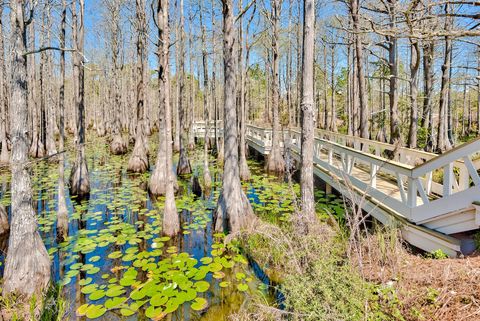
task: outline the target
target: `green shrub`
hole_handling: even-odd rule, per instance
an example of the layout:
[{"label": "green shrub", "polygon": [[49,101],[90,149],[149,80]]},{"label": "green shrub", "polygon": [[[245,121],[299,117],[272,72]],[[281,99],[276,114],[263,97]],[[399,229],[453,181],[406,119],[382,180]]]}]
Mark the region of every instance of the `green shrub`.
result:
[{"label": "green shrub", "polygon": [[437,259],[444,259],[448,258],[448,256],[443,250],[439,249],[432,252],[427,255],[428,258]]}]

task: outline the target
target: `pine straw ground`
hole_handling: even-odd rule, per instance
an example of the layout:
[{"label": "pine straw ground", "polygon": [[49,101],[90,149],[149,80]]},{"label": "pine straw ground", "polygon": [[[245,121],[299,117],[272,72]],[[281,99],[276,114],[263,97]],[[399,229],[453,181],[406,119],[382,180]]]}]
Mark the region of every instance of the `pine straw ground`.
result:
[{"label": "pine straw ground", "polygon": [[[480,320],[480,256],[452,259],[435,259],[409,253],[404,246],[395,246],[386,251],[382,237],[371,236],[366,244],[370,243],[363,257],[363,265],[360,269],[366,280],[379,284],[384,284],[394,288],[398,298],[402,314],[406,320],[440,320],[445,321]],[[417,315],[416,311],[421,311],[421,316]],[[393,256],[386,258],[387,253]]]},{"label": "pine straw ground", "polygon": [[286,311],[280,311],[271,306],[257,302],[230,318],[235,321],[256,320],[366,320],[372,321],[399,320],[440,320],[445,321],[480,320],[480,256],[454,259],[427,258],[420,254],[413,254],[400,239],[398,230],[380,228],[364,233],[355,240],[352,235],[346,235],[336,225],[321,223],[315,228],[315,232],[308,235],[296,235],[291,229],[257,221],[254,228],[246,233],[243,237],[245,248],[265,270],[276,271],[282,283],[282,290],[286,297]]}]

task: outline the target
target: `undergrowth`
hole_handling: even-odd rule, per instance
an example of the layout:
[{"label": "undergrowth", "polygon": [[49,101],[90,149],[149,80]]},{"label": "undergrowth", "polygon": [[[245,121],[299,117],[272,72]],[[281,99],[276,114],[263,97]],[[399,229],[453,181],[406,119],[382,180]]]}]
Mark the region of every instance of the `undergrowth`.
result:
[{"label": "undergrowth", "polygon": [[42,296],[35,295],[27,301],[14,294],[5,294],[0,291],[0,316],[2,320],[21,321],[60,321],[65,320],[68,312],[68,301],[64,298],[62,288],[60,285],[51,285]]},{"label": "undergrowth", "polygon": [[[235,320],[303,320],[308,321],[327,320],[369,320],[374,321],[403,320],[401,303],[393,287],[367,281],[350,252],[351,234],[345,223],[348,219],[348,214],[342,201],[320,192],[316,195],[318,221],[309,227],[307,234],[298,233],[295,229],[294,213],[287,216],[283,213],[281,221],[274,218],[281,213],[282,204],[288,204],[288,208],[294,212],[298,210],[295,206],[298,195],[298,185],[275,182],[277,187],[271,189],[268,178],[261,178],[263,189],[257,192],[262,203],[268,203],[272,211],[257,213],[260,219],[252,230],[245,232],[241,239],[241,243],[245,251],[258,262],[270,278],[274,285],[284,296],[283,308],[262,305],[257,302],[248,306],[231,318]],[[377,256],[386,264],[393,248],[397,246],[389,236],[382,236]]]}]

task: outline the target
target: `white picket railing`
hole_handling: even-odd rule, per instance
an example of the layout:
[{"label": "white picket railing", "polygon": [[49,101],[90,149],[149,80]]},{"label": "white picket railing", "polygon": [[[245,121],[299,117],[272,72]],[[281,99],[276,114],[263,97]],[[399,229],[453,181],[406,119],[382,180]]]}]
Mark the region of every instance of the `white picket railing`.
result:
[{"label": "white picket railing", "polygon": [[[317,130],[317,135],[314,146],[314,162],[318,167],[357,188],[387,207],[415,223],[423,223],[440,216],[470,207],[475,202],[480,200],[480,177],[478,173],[480,162],[477,158],[480,151],[480,138],[439,155],[370,140],[321,130]],[[264,154],[268,154],[272,140],[272,129],[248,124],[246,133],[248,142]],[[297,129],[284,130],[284,139],[292,151],[300,155],[301,132]],[[195,132],[204,135],[205,123],[196,123]],[[213,123],[209,123],[210,136],[214,135]],[[221,122],[217,122],[220,136]],[[394,157],[389,160],[386,156]]]}]

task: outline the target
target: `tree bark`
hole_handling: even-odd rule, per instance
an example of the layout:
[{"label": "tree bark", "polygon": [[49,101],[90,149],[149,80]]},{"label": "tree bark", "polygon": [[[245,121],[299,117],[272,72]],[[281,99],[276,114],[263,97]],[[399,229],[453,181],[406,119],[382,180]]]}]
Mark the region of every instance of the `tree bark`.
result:
[{"label": "tree bark", "polygon": [[411,53],[410,76],[410,99],[411,103],[410,110],[410,122],[408,140],[408,146],[411,148],[416,148],[417,146],[418,115],[418,72],[420,64],[420,50],[418,40],[414,39],[410,39],[411,45]]},{"label": "tree bark", "polygon": [[165,202],[163,222],[163,234],[171,236],[178,234],[180,230],[180,226],[178,214],[175,202],[174,189],[175,184],[174,179],[174,174],[172,170],[172,162],[173,155],[172,142],[172,131],[170,94],[169,71],[169,49],[170,45],[169,34],[169,4],[168,0],[158,0],[157,11],[157,19],[159,38],[158,51],[159,49],[159,79],[160,85],[159,92],[159,96],[161,100],[161,105],[164,109],[163,130],[164,139],[160,140],[160,144],[164,144],[164,149],[166,152],[165,163],[163,166],[165,172],[164,177],[166,178],[165,191]]},{"label": "tree bark", "polygon": [[32,193],[31,180],[28,167],[28,132],[27,77],[27,65],[26,58],[23,54],[26,49],[26,34],[24,17],[25,13],[25,0],[10,0],[12,59],[11,65],[12,69],[12,105],[10,111],[12,146],[12,178],[11,183],[12,215],[9,242],[5,265],[3,289],[5,293],[16,292],[30,298],[33,294],[42,295],[50,280],[50,261],[47,251],[39,234],[35,211],[32,205]]},{"label": "tree bark", "polygon": [[400,122],[398,112],[398,73],[397,50],[397,39],[393,36],[389,36],[388,39],[389,43],[388,50],[389,72],[390,70],[389,79],[389,96],[390,118],[390,143],[392,144],[401,143]]},{"label": "tree bark", "polygon": [[[477,135],[480,135],[480,80],[478,81],[477,82],[477,132],[476,130]],[[479,80],[480,78],[480,46],[478,46],[477,59],[477,76]]]},{"label": "tree bark", "polygon": [[184,99],[185,93],[185,73],[184,69],[185,59],[185,36],[184,7],[183,0],[180,0],[180,26],[179,57],[179,62],[177,74],[178,74],[179,90],[178,106],[180,134],[180,151],[179,160],[177,166],[177,175],[181,176],[192,173],[190,162],[188,158],[188,132],[187,110]]},{"label": "tree bark", "polygon": [[433,69],[432,67],[434,59],[434,41],[426,41],[423,46],[423,59],[424,91],[423,110],[422,115],[421,126],[427,130],[427,134],[426,151],[433,151],[434,140],[433,133],[433,124],[432,120],[433,118],[432,101],[433,79]]},{"label": "tree bark", "polygon": [[[58,190],[58,199],[57,222],[57,234],[61,240],[66,240],[68,233],[68,211],[65,196],[64,168],[65,160],[65,126],[64,122],[65,100],[65,51],[61,51],[60,56],[60,74],[61,80],[59,94],[59,132],[60,130],[59,145],[60,152],[59,159],[59,167]],[[66,0],[62,0],[61,32],[60,39],[60,46],[65,49],[66,37],[66,21],[67,9]]]},{"label": "tree bark", "polygon": [[146,125],[144,120],[145,110],[145,79],[146,61],[147,57],[146,52],[147,28],[146,13],[146,4],[145,0],[136,0],[136,17],[137,39],[136,49],[137,59],[137,93],[136,102],[137,122],[135,143],[133,151],[128,163],[127,170],[131,172],[140,173],[144,173],[149,169],[148,148],[146,133]]},{"label": "tree bark", "polygon": [[[195,149],[195,139],[193,129],[195,118],[195,82],[193,66],[193,61],[194,57],[193,52],[193,32],[192,28],[193,22],[193,15],[190,11],[189,24],[190,31],[189,36],[189,89],[189,106],[186,113],[187,115],[187,129],[188,149],[192,151]],[[201,80],[198,78],[199,82]]]},{"label": "tree bark", "polygon": [[10,161],[10,154],[8,149],[7,136],[7,123],[8,103],[8,99],[6,89],[6,74],[5,59],[3,33],[4,30],[2,16],[3,18],[3,6],[0,6],[0,164],[8,164]]},{"label": "tree bark", "polygon": [[84,68],[85,64],[83,52],[84,52],[84,0],[78,0],[80,8],[79,17],[77,17],[76,7],[77,1],[75,0],[72,4],[73,38],[76,46],[76,50],[73,55],[74,67],[74,77],[78,79],[75,84],[75,104],[77,111],[77,122],[76,126],[77,130],[77,140],[76,149],[77,151],[76,160],[72,168],[70,179],[70,194],[82,197],[88,196],[90,192],[90,185],[87,162],[85,152],[85,107]]},{"label": "tree bark", "polygon": [[122,110],[122,97],[122,93],[120,89],[121,85],[121,68],[119,60],[122,39],[121,34],[120,18],[121,12],[121,2],[117,0],[109,0],[107,3],[110,16],[109,16],[111,27],[111,40],[110,38],[112,53],[112,64],[113,70],[112,74],[113,92],[113,110],[112,140],[110,146],[110,152],[115,155],[122,155],[126,153],[128,148],[128,141],[125,140],[122,134],[122,121],[120,117],[125,114]]},{"label": "tree bark", "polygon": [[[47,157],[57,153],[54,137],[54,125],[55,116],[53,112],[52,91],[52,85],[50,81],[53,77],[52,72],[52,63],[50,51],[42,51],[41,55],[40,78],[41,124],[42,140],[45,147]],[[50,31],[52,27],[51,16],[51,4],[47,1],[43,10],[43,18],[42,27],[43,31],[42,42],[42,47],[48,47],[51,41],[51,35]]]},{"label": "tree bark", "polygon": [[[446,35],[445,39],[444,60],[441,69],[442,70],[441,85],[439,103],[439,122],[437,136],[437,146],[436,150],[439,152],[443,152],[451,148],[450,139],[449,141],[447,129],[448,127],[447,121],[448,119],[447,115],[448,107],[448,98],[450,78],[450,70],[452,50],[452,41],[450,36]],[[446,16],[445,21],[445,30],[450,30],[451,22],[451,18]],[[447,3],[445,6],[445,11],[448,15],[449,9]]]},{"label": "tree bark", "polygon": [[209,114],[208,110],[209,96],[210,87],[209,89],[208,66],[206,42],[206,29],[203,23],[203,6],[200,1],[200,11],[199,9],[200,17],[201,32],[202,50],[203,81],[204,92],[203,99],[205,129],[204,142],[204,153],[203,157],[204,163],[203,170],[204,186],[204,190],[207,195],[209,195],[211,189],[212,181],[209,169],[208,140],[209,142]]},{"label": "tree bark", "polygon": [[[239,36],[238,45],[239,51],[238,55],[239,71],[238,71],[240,86],[238,93],[239,109],[240,131],[239,164],[240,178],[242,181],[246,181],[250,180],[251,176],[246,157],[246,151],[247,145],[245,135],[246,137],[246,117],[245,94],[245,73],[243,51],[243,17],[240,17],[238,24],[238,32]],[[239,0],[238,3],[240,13],[242,9],[242,0]]]},{"label": "tree bark", "polygon": [[[45,156],[45,147],[42,140],[40,136],[39,123],[40,125],[40,116],[39,105],[37,101],[37,89],[36,70],[35,55],[31,55],[27,61],[28,66],[27,70],[28,80],[28,106],[32,113],[32,139],[29,153],[32,157],[36,158],[40,158]],[[35,20],[34,18],[28,26],[28,34],[29,40],[28,47],[29,51],[35,49]]]},{"label": "tree bark", "polygon": [[357,79],[358,93],[358,100],[360,113],[359,126],[359,133],[362,138],[369,138],[369,127],[368,110],[365,91],[365,79],[363,67],[363,50],[362,41],[360,33],[359,8],[359,0],[351,0],[350,7],[352,20],[352,24],[354,32],[355,56],[355,67]]},{"label": "tree bark", "polygon": [[314,110],[313,73],[314,64],[315,14],[315,9],[314,0],[304,0],[303,48],[302,55],[302,87],[301,114],[302,125],[301,148],[301,176],[300,180],[301,190],[301,216],[298,225],[299,233],[306,234],[310,225],[315,221],[314,181],[313,173],[314,131],[314,120],[315,114]]},{"label": "tree bark", "polygon": [[330,131],[337,132],[337,121],[336,104],[335,97],[336,99],[336,94],[335,73],[335,45],[332,45],[331,48],[331,107],[332,113],[329,127]]},{"label": "tree bark", "polygon": [[[180,87],[179,70],[176,70],[175,91],[175,103],[173,123],[174,123],[174,143],[173,148],[175,152],[179,152],[180,150],[181,131],[180,112],[179,108],[180,104]],[[180,18],[179,20],[180,11],[178,7],[179,1],[175,1],[175,6],[177,17],[176,15],[177,22],[175,25],[175,35],[176,39],[175,46],[175,66],[180,66],[180,42],[179,40],[181,36],[180,33]]]},{"label": "tree bark", "polygon": [[279,36],[280,10],[281,12],[280,0],[272,0],[272,11],[271,16],[273,32],[272,33],[272,100],[272,146],[267,159],[266,170],[268,173],[281,174],[285,171],[285,163],[280,146],[282,133],[280,126],[279,103],[280,94],[279,89]]},{"label": "tree bark", "polygon": [[215,213],[214,222],[215,230],[220,231],[228,230],[233,233],[238,232],[247,224],[249,217],[253,216],[253,210],[246,196],[241,187],[239,172],[238,153],[237,114],[235,107],[236,79],[236,70],[235,61],[236,63],[234,40],[234,28],[233,5],[232,0],[222,0],[223,8],[224,61],[224,135],[225,139],[224,148],[225,157],[223,177],[223,185],[217,208]]},{"label": "tree bark", "polygon": [[327,68],[328,70],[327,61],[327,46],[325,42],[323,44],[323,94],[324,110],[323,129],[328,130],[329,117],[328,102],[328,77]]}]

